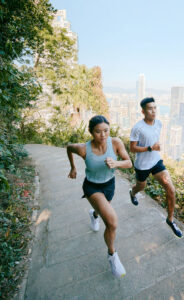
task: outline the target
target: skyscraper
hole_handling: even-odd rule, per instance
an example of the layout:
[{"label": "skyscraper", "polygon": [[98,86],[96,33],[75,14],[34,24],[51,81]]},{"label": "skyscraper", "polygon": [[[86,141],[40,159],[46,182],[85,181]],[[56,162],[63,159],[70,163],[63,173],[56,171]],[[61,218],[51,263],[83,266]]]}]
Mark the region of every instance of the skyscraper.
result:
[{"label": "skyscraper", "polygon": [[170,117],[172,121],[173,118],[175,122],[178,121],[180,112],[180,104],[183,103],[184,103],[184,87],[172,87],[171,90],[171,112]]},{"label": "skyscraper", "polygon": [[137,102],[140,102],[145,96],[145,78],[144,74],[139,74],[139,76],[138,80],[136,84],[136,98]]},{"label": "skyscraper", "polygon": [[[66,11],[65,9],[63,10],[58,10],[54,13],[54,17],[52,23],[52,25],[55,31],[56,30],[59,28],[63,28],[66,29],[66,33],[71,39],[75,41],[74,45],[73,46],[74,49],[77,53],[78,47],[78,37],[76,33],[75,33],[71,30],[71,26],[70,22],[66,19]],[[74,56],[70,62],[73,63],[77,62],[77,58],[75,54]]]},{"label": "skyscraper", "polygon": [[179,123],[182,127],[182,141],[183,151],[184,149],[184,103],[180,103],[179,119]]},{"label": "skyscraper", "polygon": [[180,157],[182,153],[182,142],[181,144],[182,138],[182,127],[180,126],[175,125],[171,127],[170,132],[170,147],[169,152],[172,158],[176,160],[176,159],[180,159]]},{"label": "skyscraper", "polygon": [[[170,119],[170,132],[171,136],[176,135],[175,140],[177,136],[177,139],[179,140],[179,144],[176,143],[176,140],[173,144],[170,139],[170,145],[173,149],[174,146],[174,154],[172,150],[171,153],[172,158],[176,159],[176,156],[178,159],[179,153],[181,156],[181,154],[184,150],[184,87],[172,87],[171,90],[171,100]],[[177,127],[176,126],[181,129],[177,129],[177,133],[175,128],[174,132],[173,133],[173,128]],[[178,134],[180,136],[181,133],[181,138],[182,139],[178,138]],[[176,148],[178,149],[176,153]],[[173,145],[176,144],[175,146]]]}]

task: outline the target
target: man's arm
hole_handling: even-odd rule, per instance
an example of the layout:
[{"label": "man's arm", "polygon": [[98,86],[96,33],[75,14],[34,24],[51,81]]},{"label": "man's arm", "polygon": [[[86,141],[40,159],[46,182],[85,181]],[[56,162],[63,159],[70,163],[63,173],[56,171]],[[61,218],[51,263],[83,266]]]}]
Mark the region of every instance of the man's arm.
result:
[{"label": "man's arm", "polygon": [[[138,141],[131,141],[130,144],[130,151],[134,153],[147,152],[148,150],[149,152],[148,147],[141,147],[137,145],[138,143]],[[158,142],[156,143],[152,146],[150,146],[152,150],[150,151],[160,151],[160,145]]]}]

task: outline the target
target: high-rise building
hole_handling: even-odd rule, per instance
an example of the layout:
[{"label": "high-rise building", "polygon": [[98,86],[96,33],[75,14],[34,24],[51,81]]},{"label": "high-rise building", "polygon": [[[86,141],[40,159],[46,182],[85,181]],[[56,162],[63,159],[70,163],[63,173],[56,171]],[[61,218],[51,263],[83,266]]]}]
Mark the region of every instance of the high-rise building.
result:
[{"label": "high-rise building", "polygon": [[181,145],[182,129],[182,127],[180,126],[173,126],[171,127],[170,136],[170,145]]},{"label": "high-rise building", "polygon": [[[56,10],[58,11],[54,14],[54,18],[52,22],[52,25],[55,30],[57,30],[57,28],[62,28],[66,29],[66,33],[69,37],[75,41],[73,47],[77,52],[78,46],[78,37],[76,33],[75,33],[71,30],[71,26],[70,22],[66,19],[66,10]],[[72,62],[76,62],[76,56],[72,58]]]},{"label": "high-rise building", "polygon": [[167,153],[168,152],[168,148],[169,144],[167,141],[168,141],[168,131],[169,117],[167,116],[162,116],[160,119],[162,123],[162,128],[160,137],[161,151],[162,155]]},{"label": "high-rise building", "polygon": [[182,127],[180,126],[174,125],[176,126],[172,126],[170,130],[170,147],[169,152],[171,156],[174,160],[179,159],[180,159],[182,152]]},{"label": "high-rise building", "polygon": [[180,104],[183,103],[184,103],[184,87],[172,87],[171,90],[171,105],[170,116],[171,120],[179,121],[180,108]]},{"label": "high-rise building", "polygon": [[182,144],[184,150],[184,103],[180,103],[179,118],[179,123],[182,127]]},{"label": "high-rise building", "polygon": [[145,78],[144,74],[139,74],[139,77],[137,82],[136,83],[136,98],[137,102],[140,102],[145,96]]},{"label": "high-rise building", "polygon": [[[77,42],[77,34],[72,31],[71,29],[71,25],[69,21],[67,21],[66,16],[66,10],[56,10],[58,11],[54,14],[54,18],[52,22],[52,26],[55,28],[65,28],[67,31],[68,36],[69,36],[74,39],[76,40],[76,44]],[[77,46],[77,44],[75,45]]]},{"label": "high-rise building", "polygon": [[170,120],[170,155],[171,155],[173,159],[178,159],[179,154],[181,155],[182,151],[184,151],[184,87],[172,87],[171,90],[171,99]]},{"label": "high-rise building", "polygon": [[[39,78],[42,85],[42,94],[37,102],[37,111],[33,117],[34,119],[38,118],[38,115],[44,120],[45,124],[49,126],[50,119],[52,118],[55,110],[55,106],[61,106],[61,100],[57,93],[54,93],[51,85],[45,79]],[[63,31],[65,35],[74,41],[73,45],[71,46],[73,51],[72,52],[72,57],[67,59],[63,58],[63,61],[67,64],[72,68],[76,65],[77,61],[77,49],[78,45],[77,40],[77,34],[72,31],[70,22],[66,18],[66,10],[59,10],[53,14],[53,18],[52,23],[53,31],[56,33]],[[66,113],[73,117],[73,119],[77,120],[77,118],[86,113],[86,120],[91,113],[88,111],[82,112],[77,109],[74,112],[74,108],[68,105]],[[42,62],[43,64],[46,63],[47,57],[41,57],[38,61]],[[35,63],[37,60],[38,56],[37,54],[35,57]],[[63,46],[61,43],[61,50]],[[47,52],[44,53],[47,54]]]}]

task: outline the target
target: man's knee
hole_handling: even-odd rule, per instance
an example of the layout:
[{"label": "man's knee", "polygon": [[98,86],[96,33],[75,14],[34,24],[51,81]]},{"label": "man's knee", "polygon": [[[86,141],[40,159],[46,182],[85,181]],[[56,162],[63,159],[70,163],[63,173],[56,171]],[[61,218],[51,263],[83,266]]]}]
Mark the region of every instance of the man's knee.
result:
[{"label": "man's knee", "polygon": [[174,197],[175,193],[175,188],[173,184],[171,183],[167,183],[165,186],[165,188],[166,192],[170,194],[170,195]]},{"label": "man's knee", "polygon": [[175,195],[175,188],[172,182],[170,175],[166,172],[165,172],[164,176],[161,177],[160,182],[164,188],[166,192],[167,193],[168,193],[173,196]]}]

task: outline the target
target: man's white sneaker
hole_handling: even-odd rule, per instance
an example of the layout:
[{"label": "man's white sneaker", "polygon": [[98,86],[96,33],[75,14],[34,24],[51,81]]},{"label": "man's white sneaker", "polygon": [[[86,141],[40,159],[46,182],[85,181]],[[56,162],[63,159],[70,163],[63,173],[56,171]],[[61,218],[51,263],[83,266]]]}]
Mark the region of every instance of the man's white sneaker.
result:
[{"label": "man's white sneaker", "polygon": [[99,217],[95,218],[93,214],[94,213],[94,209],[90,209],[89,213],[91,221],[91,227],[93,231],[99,231],[100,226],[99,223]]},{"label": "man's white sneaker", "polygon": [[118,278],[124,277],[126,275],[126,271],[120,260],[118,255],[116,251],[113,255],[109,255],[108,253],[108,259],[110,264],[111,270],[114,276]]}]

